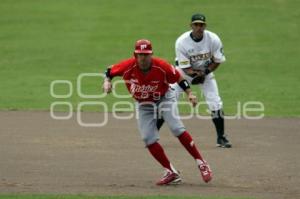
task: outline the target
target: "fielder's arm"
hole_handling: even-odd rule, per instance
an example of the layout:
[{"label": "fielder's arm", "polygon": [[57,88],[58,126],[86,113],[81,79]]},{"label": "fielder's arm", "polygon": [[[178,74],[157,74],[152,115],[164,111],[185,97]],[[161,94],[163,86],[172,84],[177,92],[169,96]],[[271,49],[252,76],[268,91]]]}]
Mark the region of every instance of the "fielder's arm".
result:
[{"label": "fielder's arm", "polygon": [[208,75],[210,73],[214,71],[219,67],[220,63],[212,62],[212,63],[208,65],[208,67],[204,70],[206,71],[196,70],[195,70],[191,67],[187,68],[183,68],[183,71],[188,75],[192,77],[195,77],[196,75],[200,76],[204,75]]},{"label": "fielder's arm", "polygon": [[195,70],[191,67],[187,68],[184,68],[182,69],[185,73],[186,74],[191,77],[199,76],[204,75],[204,72],[200,70]]},{"label": "fielder's arm", "polygon": [[214,71],[219,67],[220,63],[212,62],[212,63],[208,65],[208,66],[205,70],[204,72],[206,76],[207,75],[212,72]]}]

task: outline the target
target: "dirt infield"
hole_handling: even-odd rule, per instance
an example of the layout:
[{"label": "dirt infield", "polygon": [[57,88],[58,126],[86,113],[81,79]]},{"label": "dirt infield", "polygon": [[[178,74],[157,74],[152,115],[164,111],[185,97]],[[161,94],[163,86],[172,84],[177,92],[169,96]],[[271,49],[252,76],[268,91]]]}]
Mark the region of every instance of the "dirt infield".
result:
[{"label": "dirt infield", "polygon": [[[136,128],[136,120],[116,121],[109,113],[109,121],[107,126],[100,128],[92,128],[80,127],[77,123],[75,118],[63,121],[53,120],[48,112],[0,112],[0,194],[7,193],[52,193],[100,195],[188,195],[211,196],[252,196],[256,198],[300,198],[300,162],[299,158],[300,144],[299,119],[228,120],[227,128],[234,146],[232,149],[220,149],[215,147],[215,135],[211,121],[193,119],[184,121],[202,152],[211,165],[214,175],[213,181],[208,184],[203,183],[193,160],[165,126],[161,132],[161,142],[174,165],[181,172],[184,183],[178,186],[157,187],[153,184],[160,177],[162,170],[145,149]],[[95,113],[83,113],[85,120],[90,121],[103,117],[103,114]]]}]

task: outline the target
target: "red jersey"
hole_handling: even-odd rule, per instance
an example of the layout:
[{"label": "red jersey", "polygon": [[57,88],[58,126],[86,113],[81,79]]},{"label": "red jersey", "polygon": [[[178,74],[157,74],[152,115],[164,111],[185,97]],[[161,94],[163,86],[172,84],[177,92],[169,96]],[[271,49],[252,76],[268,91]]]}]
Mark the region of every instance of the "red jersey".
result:
[{"label": "red jersey", "polygon": [[171,65],[165,61],[161,59],[157,58],[152,58],[152,63],[150,71],[145,74],[140,70],[138,66],[135,57],[122,61],[120,63],[113,65],[110,71],[110,74],[112,77],[117,76],[122,76],[125,81],[128,90],[135,99],[140,102],[144,102],[146,101],[153,102],[158,101],[161,97],[165,95],[169,88],[169,84],[177,82],[180,77],[179,72]]}]

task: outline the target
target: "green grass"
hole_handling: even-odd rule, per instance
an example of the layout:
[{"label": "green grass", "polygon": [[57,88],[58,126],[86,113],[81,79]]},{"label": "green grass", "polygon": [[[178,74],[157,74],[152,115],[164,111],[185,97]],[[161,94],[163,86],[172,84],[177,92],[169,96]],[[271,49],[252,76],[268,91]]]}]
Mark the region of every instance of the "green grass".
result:
[{"label": "green grass", "polygon": [[170,196],[91,196],[77,195],[79,196],[71,195],[3,195],[1,196],[0,194],[0,199],[247,199],[247,198],[227,197],[188,197]]},{"label": "green grass", "polygon": [[[81,73],[96,73],[103,71],[105,67],[120,60],[131,56],[135,40],[142,38],[147,38],[151,40],[154,47],[155,55],[162,57],[171,62],[174,60],[174,42],[181,33],[189,29],[188,24],[192,13],[200,11],[206,14],[208,22],[208,29],[218,33],[224,43],[227,62],[221,65],[216,74],[226,113],[235,114],[238,102],[257,101],[263,102],[266,108],[265,115],[276,117],[299,117],[300,113],[300,71],[298,55],[300,51],[299,11],[300,1],[294,0],[251,0],[230,0],[226,1],[214,0],[151,0],[133,0],[129,1],[117,0],[59,0],[47,0],[43,1],[29,0],[1,0],[0,9],[0,109],[5,110],[48,110],[52,101],[56,100],[49,95],[50,83],[54,80],[70,80],[76,89],[76,78]],[[101,93],[100,85],[101,81],[92,78],[84,80],[84,92],[89,93]],[[72,97],[61,101],[71,101],[76,108],[77,103],[87,99],[80,98],[75,91]],[[96,101],[105,101],[111,105],[120,100],[110,96]],[[64,88],[57,88],[57,92],[64,93]],[[123,86],[120,91],[126,92]]]}]

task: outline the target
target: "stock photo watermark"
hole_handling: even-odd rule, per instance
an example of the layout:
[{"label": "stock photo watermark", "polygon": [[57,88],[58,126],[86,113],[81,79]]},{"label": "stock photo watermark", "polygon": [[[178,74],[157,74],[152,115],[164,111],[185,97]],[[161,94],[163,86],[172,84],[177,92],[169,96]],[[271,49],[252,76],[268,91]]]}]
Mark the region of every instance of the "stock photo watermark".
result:
[{"label": "stock photo watermark", "polygon": [[[50,117],[56,120],[68,120],[75,116],[78,124],[83,127],[103,127],[108,123],[109,117],[120,120],[125,120],[138,119],[136,104],[125,100],[132,98],[132,94],[122,94],[117,91],[117,89],[113,89],[111,94],[113,98],[117,99],[117,102],[112,103],[111,110],[106,102],[107,94],[103,92],[88,94],[83,92],[83,79],[90,78],[99,78],[99,87],[101,86],[100,83],[104,81],[105,74],[99,73],[81,73],[77,78],[75,88],[71,81],[67,80],[55,80],[50,83],[50,95],[54,100],[50,105]],[[242,119],[256,120],[264,118],[265,107],[263,103],[259,101],[236,102],[236,104],[236,110],[235,114],[227,116],[222,116],[226,119]],[[204,120],[207,119],[211,119],[212,117],[208,108],[206,110],[206,114],[200,113],[200,107],[206,107],[209,105],[204,101],[199,101],[195,108],[189,101],[178,101],[175,105],[179,107],[185,107],[187,113],[180,115],[180,119],[185,120],[195,118]],[[88,122],[84,121],[82,116],[84,107],[89,107],[99,107],[99,109],[103,115],[102,121],[94,122]],[[66,100],[71,98],[75,94],[85,100],[78,103],[74,109],[72,102]],[[67,92],[63,94],[59,94],[55,91],[57,86],[62,86],[66,87]],[[112,87],[117,88],[120,84],[124,85],[124,80],[119,79],[112,82]],[[160,109],[165,104],[161,103],[150,103],[154,109]],[[56,110],[58,106],[63,107],[67,110],[63,114]],[[163,111],[171,111],[173,115],[179,114],[173,111],[177,108]],[[103,101],[99,101],[99,99],[103,99]]]}]

